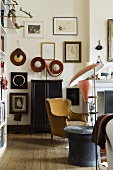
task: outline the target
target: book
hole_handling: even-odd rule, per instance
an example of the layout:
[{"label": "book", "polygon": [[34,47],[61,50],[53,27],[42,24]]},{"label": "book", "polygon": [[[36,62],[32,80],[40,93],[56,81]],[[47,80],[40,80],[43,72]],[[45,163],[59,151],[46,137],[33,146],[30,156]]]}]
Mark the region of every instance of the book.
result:
[{"label": "book", "polygon": [[4,53],[4,36],[1,36],[2,41],[2,45],[1,43],[2,46],[1,49]]},{"label": "book", "polygon": [[3,126],[0,130],[0,147],[3,147],[4,145],[4,128]]},{"label": "book", "polygon": [[4,28],[4,10],[1,10],[1,24]]}]

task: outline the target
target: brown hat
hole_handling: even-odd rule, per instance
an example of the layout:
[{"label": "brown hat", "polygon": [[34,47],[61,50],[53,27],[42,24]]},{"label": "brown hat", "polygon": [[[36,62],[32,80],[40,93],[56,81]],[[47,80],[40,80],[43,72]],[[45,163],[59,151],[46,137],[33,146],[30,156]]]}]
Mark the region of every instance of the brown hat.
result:
[{"label": "brown hat", "polygon": [[17,66],[23,65],[24,64],[26,60],[26,56],[24,52],[19,48],[18,48],[12,52],[10,56],[10,59],[13,64]]}]

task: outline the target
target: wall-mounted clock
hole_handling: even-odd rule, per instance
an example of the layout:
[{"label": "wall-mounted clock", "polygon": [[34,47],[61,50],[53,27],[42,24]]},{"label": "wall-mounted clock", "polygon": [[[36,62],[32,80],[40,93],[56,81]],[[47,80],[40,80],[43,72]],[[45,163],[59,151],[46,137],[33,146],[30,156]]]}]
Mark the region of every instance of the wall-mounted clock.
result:
[{"label": "wall-mounted clock", "polygon": [[27,89],[27,73],[25,72],[11,72],[11,89]]}]

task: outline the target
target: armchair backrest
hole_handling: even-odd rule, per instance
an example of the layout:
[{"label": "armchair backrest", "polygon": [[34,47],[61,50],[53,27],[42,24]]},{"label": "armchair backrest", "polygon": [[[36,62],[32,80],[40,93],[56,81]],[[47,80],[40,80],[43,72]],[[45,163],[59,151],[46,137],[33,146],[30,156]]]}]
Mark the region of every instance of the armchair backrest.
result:
[{"label": "armchair backrest", "polygon": [[69,116],[70,115],[71,101],[69,99],[55,98],[53,99],[46,99],[46,102],[48,102],[50,108],[52,113],[55,115],[62,116]]}]

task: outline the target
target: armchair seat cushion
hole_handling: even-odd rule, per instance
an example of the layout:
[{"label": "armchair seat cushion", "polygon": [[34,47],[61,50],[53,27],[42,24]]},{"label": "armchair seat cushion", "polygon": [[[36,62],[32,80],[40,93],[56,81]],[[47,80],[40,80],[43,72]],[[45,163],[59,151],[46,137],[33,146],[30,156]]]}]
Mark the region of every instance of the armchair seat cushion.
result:
[{"label": "armchair seat cushion", "polygon": [[86,126],[87,125],[88,127],[88,123],[87,122],[77,121],[67,121],[67,126]]}]

